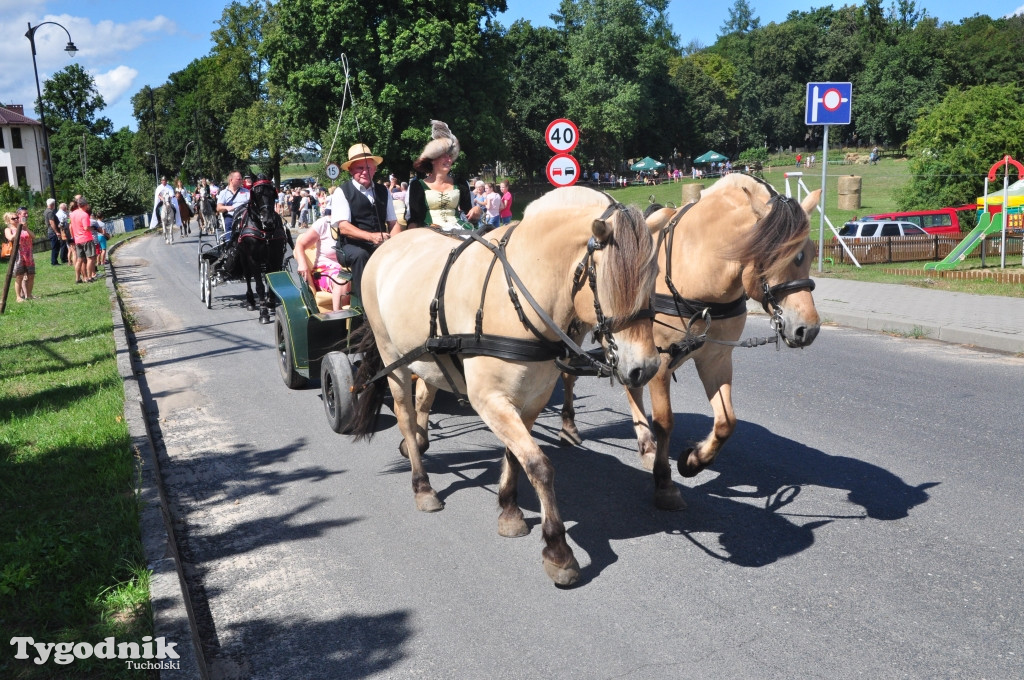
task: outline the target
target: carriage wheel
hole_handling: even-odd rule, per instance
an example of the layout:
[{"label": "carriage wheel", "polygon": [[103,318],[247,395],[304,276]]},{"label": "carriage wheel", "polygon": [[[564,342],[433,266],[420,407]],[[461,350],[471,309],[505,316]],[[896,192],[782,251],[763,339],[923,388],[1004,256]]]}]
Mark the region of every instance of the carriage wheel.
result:
[{"label": "carriage wheel", "polygon": [[206,281],[206,269],[207,265],[206,261],[200,258],[199,265],[199,280],[201,295],[201,301],[205,302],[207,298]]},{"label": "carriage wheel", "polygon": [[204,261],[204,272],[205,274],[203,282],[205,298],[204,298],[207,310],[212,308],[212,272],[210,268],[210,264],[208,261]]},{"label": "carriage wheel", "polygon": [[354,371],[349,355],[342,352],[330,352],[323,359],[321,369],[321,392],[328,423],[335,432],[344,434],[351,431],[354,408],[354,403],[352,390]]},{"label": "carriage wheel", "polygon": [[282,319],[283,315],[279,314],[275,316],[275,338],[278,350],[278,363],[279,371],[286,387],[290,389],[298,389],[303,387],[307,384],[308,380],[294,369],[294,354],[291,337]]}]

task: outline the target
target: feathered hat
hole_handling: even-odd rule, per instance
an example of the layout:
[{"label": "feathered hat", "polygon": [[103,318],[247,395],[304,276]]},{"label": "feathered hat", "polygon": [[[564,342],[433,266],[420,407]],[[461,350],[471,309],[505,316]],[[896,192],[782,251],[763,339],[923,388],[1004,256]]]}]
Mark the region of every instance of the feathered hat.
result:
[{"label": "feathered hat", "polygon": [[432,140],[427,143],[416,162],[416,166],[424,165],[429,166],[431,161],[445,154],[449,154],[454,162],[460,154],[460,147],[458,139],[453,135],[446,123],[436,120],[432,120]]}]

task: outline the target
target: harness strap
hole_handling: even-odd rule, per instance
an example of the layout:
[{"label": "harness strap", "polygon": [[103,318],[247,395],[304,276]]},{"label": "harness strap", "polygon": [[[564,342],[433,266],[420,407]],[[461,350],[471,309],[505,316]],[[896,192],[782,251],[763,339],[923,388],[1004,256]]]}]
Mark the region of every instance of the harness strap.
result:
[{"label": "harness strap", "polygon": [[655,294],[653,308],[656,313],[686,318],[707,309],[711,319],[718,320],[739,316],[746,312],[747,297],[745,293],[738,298],[730,302],[721,303],[707,302],[699,300],[661,294]]}]

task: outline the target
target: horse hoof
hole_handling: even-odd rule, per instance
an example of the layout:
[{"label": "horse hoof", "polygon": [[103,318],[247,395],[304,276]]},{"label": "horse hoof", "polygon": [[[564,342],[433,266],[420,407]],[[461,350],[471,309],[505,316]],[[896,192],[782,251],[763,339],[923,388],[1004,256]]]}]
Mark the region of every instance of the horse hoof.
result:
[{"label": "horse hoof", "polygon": [[680,491],[673,484],[673,488],[660,489],[656,490],[654,499],[655,507],[660,510],[667,511],[681,511],[687,509],[687,504],[682,498]]},{"label": "horse hoof", "polygon": [[680,475],[686,478],[690,478],[695,476],[708,466],[701,463],[697,457],[695,448],[691,447],[682,452],[679,457],[677,463],[677,468]]},{"label": "horse hoof", "polygon": [[523,517],[499,517],[498,532],[500,536],[508,538],[515,538],[525,536],[531,532]]},{"label": "horse hoof", "polygon": [[247,307],[248,311],[256,311],[257,308],[256,308],[255,304],[251,304],[247,303]]},{"label": "horse hoof", "polygon": [[260,323],[265,325],[268,324],[272,323],[272,321],[269,315],[261,315],[259,321]]},{"label": "horse hoof", "polygon": [[546,559],[544,561],[544,568],[546,573],[557,586],[564,587],[570,587],[578,581],[580,573],[580,569],[578,563],[573,556],[570,561],[565,567],[560,567],[551,562]]},{"label": "horse hoof", "polygon": [[444,508],[444,504],[437,496],[435,492],[431,492],[418,494],[416,500],[417,509],[421,511],[430,513],[439,511]]},{"label": "horse hoof", "polygon": [[653,471],[654,467],[655,457],[655,453],[647,452],[640,455],[641,460],[641,464],[644,469],[648,471]]},{"label": "horse hoof", "polygon": [[582,444],[582,439],[578,433],[578,431],[571,431],[564,428],[559,432],[559,444],[566,447],[573,446],[578,446]]}]

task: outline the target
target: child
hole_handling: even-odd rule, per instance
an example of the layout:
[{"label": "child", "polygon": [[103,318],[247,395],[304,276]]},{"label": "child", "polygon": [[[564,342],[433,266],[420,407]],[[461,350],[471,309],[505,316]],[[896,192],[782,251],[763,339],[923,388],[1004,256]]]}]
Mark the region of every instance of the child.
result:
[{"label": "child", "polygon": [[91,225],[97,245],[97,269],[102,268],[105,264],[107,248],[107,238],[110,234],[104,222],[94,217],[91,221]]}]

